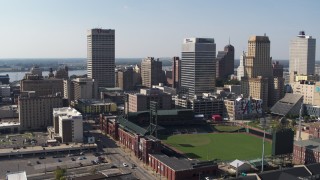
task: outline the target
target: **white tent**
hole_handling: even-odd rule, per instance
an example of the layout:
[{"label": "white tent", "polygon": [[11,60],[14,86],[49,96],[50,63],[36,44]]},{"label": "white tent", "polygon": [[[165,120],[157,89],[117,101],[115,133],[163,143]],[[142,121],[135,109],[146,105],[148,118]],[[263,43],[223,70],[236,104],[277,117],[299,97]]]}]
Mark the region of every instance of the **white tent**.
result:
[{"label": "white tent", "polygon": [[7,176],[7,180],[27,180],[26,172],[24,171],[20,171],[22,172],[9,173],[5,176]]},{"label": "white tent", "polygon": [[244,172],[249,171],[251,167],[250,164],[244,162],[237,159],[235,160],[234,161],[230,163],[231,168],[235,169],[235,171],[238,167],[238,172]]}]

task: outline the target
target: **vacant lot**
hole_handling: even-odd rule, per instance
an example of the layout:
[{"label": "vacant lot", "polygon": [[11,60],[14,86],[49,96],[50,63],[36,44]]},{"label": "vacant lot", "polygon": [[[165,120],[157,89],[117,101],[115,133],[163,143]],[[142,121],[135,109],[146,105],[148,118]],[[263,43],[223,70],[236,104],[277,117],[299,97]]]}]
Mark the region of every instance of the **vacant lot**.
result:
[{"label": "vacant lot", "polygon": [[[172,147],[178,150],[183,153],[190,158],[198,159],[203,160],[211,160],[215,159],[226,160],[233,160],[235,159],[246,160],[258,158],[261,158],[262,152],[262,139],[260,138],[243,133],[215,133],[213,134],[187,134],[170,136],[165,140],[163,142]],[[265,142],[265,154],[270,156],[271,152],[271,142]]]}]

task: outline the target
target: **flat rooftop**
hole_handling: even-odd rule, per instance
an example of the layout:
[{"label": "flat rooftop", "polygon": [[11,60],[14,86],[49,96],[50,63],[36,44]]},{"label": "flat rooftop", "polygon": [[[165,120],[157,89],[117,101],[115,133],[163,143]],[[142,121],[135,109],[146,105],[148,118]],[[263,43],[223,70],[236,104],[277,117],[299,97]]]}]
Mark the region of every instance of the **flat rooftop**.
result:
[{"label": "flat rooftop", "polygon": [[51,152],[64,151],[74,150],[85,149],[93,149],[97,148],[97,144],[90,144],[76,143],[78,144],[73,144],[65,145],[67,144],[62,144],[59,146],[54,146],[44,147],[40,146],[28,147],[25,149],[12,150],[14,149],[12,148],[0,149],[0,156],[18,155],[22,154],[22,155],[26,154],[41,153]]},{"label": "flat rooftop", "polygon": [[216,166],[216,165],[213,161],[209,161],[201,162],[198,160],[191,160],[184,158],[171,157],[164,154],[150,154],[150,156],[155,157],[153,158],[157,159],[175,171],[181,171],[185,170],[194,169],[198,167],[212,166]]},{"label": "flat rooftop", "polygon": [[76,109],[68,107],[63,107],[61,108],[53,108],[53,114],[56,115],[61,116],[63,118],[70,118],[72,116],[82,116],[81,113],[76,110]]},{"label": "flat rooftop", "polygon": [[298,141],[294,141],[294,144],[301,147],[306,147],[304,148],[309,149],[315,151],[320,152],[320,138],[315,139],[304,140]]}]

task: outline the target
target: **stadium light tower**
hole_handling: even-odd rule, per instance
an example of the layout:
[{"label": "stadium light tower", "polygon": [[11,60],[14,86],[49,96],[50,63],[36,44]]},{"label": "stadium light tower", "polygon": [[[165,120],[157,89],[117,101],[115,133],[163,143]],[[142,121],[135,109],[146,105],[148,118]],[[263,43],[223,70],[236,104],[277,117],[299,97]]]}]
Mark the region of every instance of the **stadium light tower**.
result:
[{"label": "stadium light tower", "polygon": [[265,171],[264,170],[264,163],[265,147],[265,140],[266,128],[270,127],[269,126],[269,123],[267,121],[265,116],[266,116],[263,112],[263,118],[260,119],[260,124],[263,129],[263,138],[262,149],[262,153],[261,168],[261,172]]}]

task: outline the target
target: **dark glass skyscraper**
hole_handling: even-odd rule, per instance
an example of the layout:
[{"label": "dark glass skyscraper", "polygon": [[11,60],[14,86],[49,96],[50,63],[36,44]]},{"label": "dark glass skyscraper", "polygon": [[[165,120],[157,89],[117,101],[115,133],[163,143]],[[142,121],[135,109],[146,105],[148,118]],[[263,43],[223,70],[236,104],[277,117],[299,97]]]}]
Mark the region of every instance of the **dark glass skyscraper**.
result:
[{"label": "dark glass skyscraper", "polygon": [[234,74],[234,48],[231,44],[228,45],[224,47],[224,51],[219,51],[216,60],[216,78],[225,79],[227,79],[230,75]]},{"label": "dark glass skyscraper", "polygon": [[109,29],[92,29],[88,30],[87,37],[87,68],[88,78],[91,78],[98,82],[98,87],[115,87],[115,30]]}]

